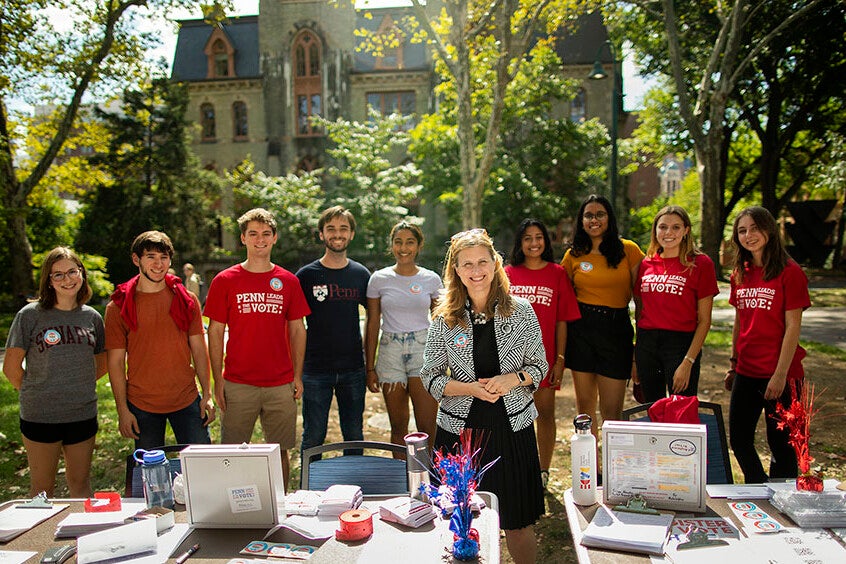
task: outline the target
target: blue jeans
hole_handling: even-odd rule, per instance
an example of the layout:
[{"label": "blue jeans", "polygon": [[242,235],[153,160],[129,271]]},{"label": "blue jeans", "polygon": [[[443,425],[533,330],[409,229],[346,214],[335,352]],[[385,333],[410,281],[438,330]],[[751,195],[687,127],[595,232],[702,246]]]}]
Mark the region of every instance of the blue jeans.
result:
[{"label": "blue jeans", "polygon": [[363,440],[363,417],[366,389],[366,380],[364,367],[353,371],[341,372],[312,372],[303,374],[303,383],[304,387],[302,399],[303,430],[301,451],[323,444],[326,438],[329,412],[334,394],[337,399],[341,430],[344,441]]},{"label": "blue jeans", "polygon": [[135,448],[148,450],[164,445],[166,424],[169,420],[178,444],[211,444],[208,428],[200,414],[200,399],[199,394],[193,403],[180,410],[168,413],[152,413],[141,409],[128,402],[128,408],[136,418],[140,430],[139,439],[135,439]]}]

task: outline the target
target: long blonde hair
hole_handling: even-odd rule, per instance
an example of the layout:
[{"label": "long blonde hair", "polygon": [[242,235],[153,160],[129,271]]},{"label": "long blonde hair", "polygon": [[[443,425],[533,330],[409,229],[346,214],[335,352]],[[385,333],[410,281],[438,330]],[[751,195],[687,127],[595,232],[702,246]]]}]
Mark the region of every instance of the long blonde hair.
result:
[{"label": "long blonde hair", "polygon": [[465,311],[468,298],[468,292],[456,271],[458,255],[461,251],[473,247],[481,246],[488,250],[494,263],[494,274],[484,313],[491,319],[498,307],[501,316],[510,316],[513,310],[513,303],[509,291],[509,282],[503,267],[503,260],[494,248],[493,242],[484,229],[473,229],[452,235],[449,248],[446,254],[443,275],[445,288],[443,297],[439,301],[433,312],[433,317],[441,316],[450,328],[456,325],[467,326]]},{"label": "long blonde hair", "polygon": [[646,253],[647,257],[652,257],[664,251],[657,239],[657,227],[658,223],[663,216],[670,215],[675,215],[681,219],[688,232],[682,239],[679,250],[679,261],[686,268],[691,268],[694,264],[693,260],[696,255],[703,254],[697,247],[693,238],[690,218],[685,209],[680,206],[674,205],[669,205],[661,209],[656,215],[652,224],[650,244]]}]

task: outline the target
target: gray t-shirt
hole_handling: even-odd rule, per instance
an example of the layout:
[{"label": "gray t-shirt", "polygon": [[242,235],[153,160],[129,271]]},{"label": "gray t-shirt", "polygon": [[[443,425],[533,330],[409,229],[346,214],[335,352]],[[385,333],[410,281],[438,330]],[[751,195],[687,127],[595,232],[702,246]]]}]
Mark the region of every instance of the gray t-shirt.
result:
[{"label": "gray t-shirt", "polygon": [[94,356],[104,351],[105,337],[103,319],[97,311],[85,305],[72,311],[53,309],[45,310],[37,303],[31,303],[20,310],[14,318],[5,347],[26,350],[25,369],[20,394],[20,417],[26,421],[38,423],[66,423],[86,420],[97,417],[96,372]]},{"label": "gray t-shirt", "polygon": [[369,281],[367,292],[367,298],[381,298],[382,330],[387,333],[405,333],[429,329],[429,313],[432,300],[437,299],[443,285],[438,274],[426,268],[418,267],[418,272],[412,276],[398,275],[393,267],[386,267],[373,273]]}]

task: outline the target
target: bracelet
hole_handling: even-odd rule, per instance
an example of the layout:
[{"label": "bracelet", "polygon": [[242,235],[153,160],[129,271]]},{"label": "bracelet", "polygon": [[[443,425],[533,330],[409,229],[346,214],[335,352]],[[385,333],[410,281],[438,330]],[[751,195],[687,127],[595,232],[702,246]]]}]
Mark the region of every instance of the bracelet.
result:
[{"label": "bracelet", "polygon": [[695,362],[695,359],[685,355],[684,358],[684,360],[688,361],[692,366]]},{"label": "bracelet", "polygon": [[562,354],[558,354],[557,357],[558,359],[565,360],[565,356]]}]

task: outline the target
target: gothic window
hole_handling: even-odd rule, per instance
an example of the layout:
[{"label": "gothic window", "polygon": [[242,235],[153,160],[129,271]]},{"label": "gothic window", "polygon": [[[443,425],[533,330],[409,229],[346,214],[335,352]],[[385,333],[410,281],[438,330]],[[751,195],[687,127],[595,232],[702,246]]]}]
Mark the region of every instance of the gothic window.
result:
[{"label": "gothic window", "polygon": [[573,122],[583,122],[586,118],[586,94],[584,89],[579,89],[579,90],[571,102],[570,111],[570,120]]},{"label": "gothic window", "polygon": [[234,61],[235,50],[225,33],[222,29],[216,28],[212,33],[207,42],[204,51],[207,58],[207,78],[211,79],[218,78],[226,78],[235,76],[235,68]]},{"label": "gothic window", "polygon": [[204,141],[212,141],[216,139],[216,123],[214,106],[209,103],[203,103],[200,108],[201,119],[202,139]]},{"label": "gothic window", "polygon": [[215,77],[224,77],[228,76],[228,67],[229,59],[224,42],[221,39],[214,42],[212,50],[214,54],[214,59]]},{"label": "gothic window", "polygon": [[[376,56],[375,68],[380,70],[389,69],[399,69],[403,68],[403,43],[404,36],[395,23],[390,14],[385,15],[376,33],[379,38],[380,36],[385,44],[382,49],[381,56]],[[393,42],[398,42],[396,46],[392,46]]]},{"label": "gothic window", "polygon": [[319,135],[320,131],[310,123],[309,118],[314,115],[322,115],[321,68],[321,50],[318,38],[315,34],[309,31],[303,31],[296,39],[294,43],[294,66],[295,72],[293,88],[296,106],[296,136],[306,136]]},{"label": "gothic window", "polygon": [[245,140],[248,136],[248,123],[247,108],[245,103],[241,101],[235,101],[232,106],[233,130],[233,135],[236,140]]},{"label": "gothic window", "polygon": [[[381,115],[386,116],[397,113],[405,117],[414,116],[416,107],[416,96],[414,91],[402,91],[400,92],[370,92],[366,94],[367,105],[378,111]],[[405,125],[403,129],[409,129],[415,126],[415,120],[410,120]]]}]

